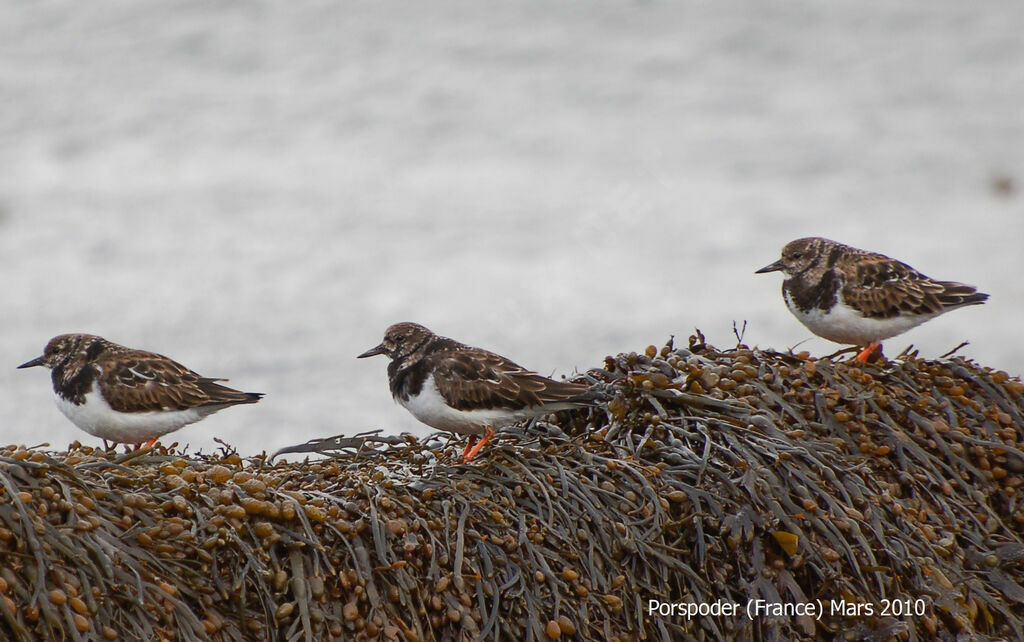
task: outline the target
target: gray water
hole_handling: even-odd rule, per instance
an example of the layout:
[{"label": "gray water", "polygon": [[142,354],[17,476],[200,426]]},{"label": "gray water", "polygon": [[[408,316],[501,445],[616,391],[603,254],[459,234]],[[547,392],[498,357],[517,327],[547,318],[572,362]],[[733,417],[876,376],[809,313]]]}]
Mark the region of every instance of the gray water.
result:
[{"label": "gray water", "polygon": [[353,356],[378,343],[387,324],[415,320],[443,334],[495,350],[547,375],[600,366],[604,355],[687,337],[697,326],[719,347],[733,346],[732,322],[748,321],[745,343],[826,354],[840,347],[813,337],[784,309],[778,275],[753,275],[795,237],[818,234],[896,256],[934,277],[974,283],[993,296],[988,304],[952,313],[886,343],[890,356],[911,343],[932,358],[969,339],[963,354],[1018,375],[1024,358],[1021,246],[1024,234],[1024,15],[1018,1],[738,2],[118,2],[85,3],[11,2],[0,4],[0,254],[5,296],[0,332],[0,403],[3,443],[99,443],[67,422],[52,405],[47,372],[13,370],[59,332],[84,331],[171,356],[206,375],[230,377],[236,387],[269,394],[259,405],[228,410],[174,434],[180,441],[209,450],[219,436],[247,455],[320,436],[371,429],[424,431],[387,393],[384,358],[357,361]]}]

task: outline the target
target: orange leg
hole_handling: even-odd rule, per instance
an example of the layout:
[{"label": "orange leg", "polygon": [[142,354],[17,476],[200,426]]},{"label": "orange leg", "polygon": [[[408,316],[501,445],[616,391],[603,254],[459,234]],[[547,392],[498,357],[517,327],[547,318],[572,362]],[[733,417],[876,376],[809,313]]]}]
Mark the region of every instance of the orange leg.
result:
[{"label": "orange leg", "polygon": [[462,454],[462,458],[464,461],[468,461],[467,457],[472,449],[476,443],[478,439],[478,435],[470,435],[469,440]]},{"label": "orange leg", "polygon": [[876,341],[869,344],[852,360],[866,363],[870,360],[874,354],[881,354],[881,342]]},{"label": "orange leg", "polygon": [[492,427],[488,426],[484,435],[479,442],[474,445],[472,443],[475,439],[475,436],[471,437],[471,442],[471,447],[467,448],[463,455],[464,462],[471,462],[482,449],[493,437],[495,433]]},{"label": "orange leg", "polygon": [[144,443],[140,442],[135,444],[133,450],[138,450],[142,448],[147,447],[147,448],[153,446],[157,442],[158,438],[154,438]]}]

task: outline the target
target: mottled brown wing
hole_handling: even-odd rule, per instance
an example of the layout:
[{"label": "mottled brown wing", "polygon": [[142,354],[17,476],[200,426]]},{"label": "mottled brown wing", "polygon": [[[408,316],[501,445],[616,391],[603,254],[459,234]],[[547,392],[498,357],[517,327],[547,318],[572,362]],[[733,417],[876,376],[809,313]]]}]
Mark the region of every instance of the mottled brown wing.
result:
[{"label": "mottled brown wing", "polygon": [[569,402],[587,391],[587,386],[553,380],[526,369],[499,355],[484,350],[473,350],[451,353],[439,362],[433,372],[435,384],[445,401],[453,407],[462,410],[502,408],[517,409],[540,406],[557,402]]},{"label": "mottled brown wing", "polygon": [[930,315],[940,313],[948,306],[943,299],[947,284],[934,281],[904,263],[879,254],[867,254],[856,257],[855,262],[845,270],[846,278],[842,291],[845,302],[868,317],[882,319],[895,317],[904,314]]},{"label": "mottled brown wing", "polygon": [[142,351],[126,351],[107,357],[101,357],[96,363],[100,370],[99,381],[103,395],[114,410],[122,412],[141,412],[163,410],[182,410],[205,406],[253,403],[263,395],[238,391],[216,383],[223,380],[203,377],[167,357]]}]

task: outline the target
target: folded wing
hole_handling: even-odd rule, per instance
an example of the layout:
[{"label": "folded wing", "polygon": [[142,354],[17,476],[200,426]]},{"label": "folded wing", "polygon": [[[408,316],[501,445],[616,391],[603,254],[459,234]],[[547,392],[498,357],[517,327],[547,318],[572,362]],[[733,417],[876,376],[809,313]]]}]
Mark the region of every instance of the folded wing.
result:
[{"label": "folded wing", "polygon": [[852,279],[848,278],[842,290],[844,300],[867,317],[881,319],[896,317],[902,314],[935,315],[960,306],[982,303],[988,298],[987,294],[977,292],[975,287],[955,282],[935,281],[902,262],[874,253],[869,261],[860,256]]},{"label": "folded wing", "polygon": [[503,408],[519,409],[563,403],[572,404],[589,389],[585,385],[553,380],[526,369],[499,355],[481,350],[450,353],[434,370],[434,381],[440,393],[447,403],[460,410]]},{"label": "folded wing", "polygon": [[96,364],[100,370],[99,381],[104,396],[113,409],[122,412],[141,412],[165,410],[183,410],[194,408],[257,402],[263,395],[259,393],[246,393],[218,384],[223,380],[203,377],[171,359],[152,353],[134,351],[130,358],[100,359]]}]

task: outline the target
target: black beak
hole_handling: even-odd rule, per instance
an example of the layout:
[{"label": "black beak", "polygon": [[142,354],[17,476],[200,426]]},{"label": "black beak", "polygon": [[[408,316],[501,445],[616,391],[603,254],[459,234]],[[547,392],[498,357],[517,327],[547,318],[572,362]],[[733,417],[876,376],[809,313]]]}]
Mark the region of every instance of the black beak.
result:
[{"label": "black beak", "polygon": [[32,360],[17,366],[17,369],[21,369],[26,368],[40,366],[44,365],[44,360],[43,355]]},{"label": "black beak", "polygon": [[780,271],[784,269],[784,265],[781,259],[762,268],[755,271],[755,274],[767,273],[769,272]]},{"label": "black beak", "polygon": [[357,356],[357,358],[363,358],[375,356],[387,353],[383,343]]}]

